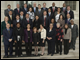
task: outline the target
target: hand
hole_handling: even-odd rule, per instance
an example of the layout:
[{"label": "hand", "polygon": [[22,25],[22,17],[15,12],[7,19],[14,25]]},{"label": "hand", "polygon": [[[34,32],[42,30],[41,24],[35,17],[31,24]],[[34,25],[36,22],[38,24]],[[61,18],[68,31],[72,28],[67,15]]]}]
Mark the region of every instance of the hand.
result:
[{"label": "hand", "polygon": [[22,40],[22,43],[24,43],[24,40]]},{"label": "hand", "polygon": [[9,43],[10,42],[13,40],[9,39]]},{"label": "hand", "polygon": [[11,27],[13,27],[13,24],[11,24]]},{"label": "hand", "polygon": [[69,44],[71,42],[69,39]]},{"label": "hand", "polygon": [[62,38],[60,41],[62,42]]},{"label": "hand", "polygon": [[41,42],[44,43],[44,41]]},{"label": "hand", "polygon": [[17,43],[16,39],[14,42]]},{"label": "hand", "polygon": [[37,44],[39,43],[38,41]]},{"label": "hand", "polygon": [[50,36],[50,41],[52,39]]}]

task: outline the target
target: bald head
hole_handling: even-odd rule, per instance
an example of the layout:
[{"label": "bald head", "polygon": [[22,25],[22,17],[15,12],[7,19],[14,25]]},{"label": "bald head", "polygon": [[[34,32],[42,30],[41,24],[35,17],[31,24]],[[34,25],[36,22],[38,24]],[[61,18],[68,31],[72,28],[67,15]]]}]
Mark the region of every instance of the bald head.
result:
[{"label": "bald head", "polygon": [[54,1],[52,4],[53,8],[55,5]]}]

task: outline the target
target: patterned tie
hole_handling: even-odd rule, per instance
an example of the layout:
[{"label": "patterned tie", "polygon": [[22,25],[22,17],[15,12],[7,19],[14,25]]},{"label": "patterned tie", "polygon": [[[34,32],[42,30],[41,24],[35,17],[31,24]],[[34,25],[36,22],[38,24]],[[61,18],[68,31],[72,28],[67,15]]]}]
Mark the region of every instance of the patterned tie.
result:
[{"label": "patterned tie", "polygon": [[12,21],[12,16],[10,18]]},{"label": "patterned tie", "polygon": [[46,26],[46,16],[44,19],[44,26]]}]

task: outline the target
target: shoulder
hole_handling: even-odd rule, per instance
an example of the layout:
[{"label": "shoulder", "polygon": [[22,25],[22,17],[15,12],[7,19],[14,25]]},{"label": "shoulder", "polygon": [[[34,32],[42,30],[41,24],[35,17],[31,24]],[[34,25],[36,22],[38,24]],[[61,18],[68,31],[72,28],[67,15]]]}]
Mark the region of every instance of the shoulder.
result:
[{"label": "shoulder", "polygon": [[2,24],[6,22],[4,21],[1,22]]}]

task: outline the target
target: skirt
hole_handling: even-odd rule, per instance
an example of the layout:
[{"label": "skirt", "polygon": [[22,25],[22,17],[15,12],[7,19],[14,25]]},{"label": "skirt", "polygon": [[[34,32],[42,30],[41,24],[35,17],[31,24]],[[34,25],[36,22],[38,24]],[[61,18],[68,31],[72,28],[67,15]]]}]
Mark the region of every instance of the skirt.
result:
[{"label": "skirt", "polygon": [[40,39],[39,46],[44,47],[45,47],[45,40],[43,44],[42,40],[43,42],[43,39]]}]

